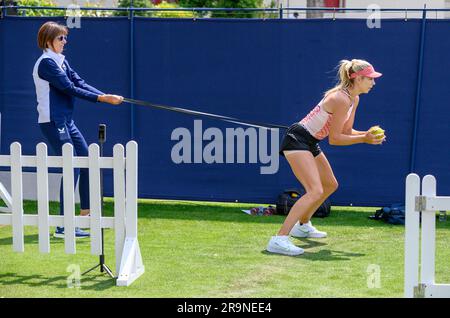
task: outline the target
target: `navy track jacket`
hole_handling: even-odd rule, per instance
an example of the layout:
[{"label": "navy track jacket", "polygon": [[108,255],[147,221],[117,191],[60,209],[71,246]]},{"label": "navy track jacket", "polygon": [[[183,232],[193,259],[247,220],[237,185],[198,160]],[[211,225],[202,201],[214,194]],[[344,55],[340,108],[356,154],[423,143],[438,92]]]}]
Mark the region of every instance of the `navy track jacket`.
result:
[{"label": "navy track jacket", "polygon": [[38,104],[37,109],[39,114],[38,123],[44,123],[52,121],[58,124],[72,121],[75,97],[77,97],[97,103],[98,96],[104,93],[89,85],[71,68],[64,55],[56,53],[47,48],[42,55],[37,61],[33,70],[33,77],[36,89],[37,100]]}]

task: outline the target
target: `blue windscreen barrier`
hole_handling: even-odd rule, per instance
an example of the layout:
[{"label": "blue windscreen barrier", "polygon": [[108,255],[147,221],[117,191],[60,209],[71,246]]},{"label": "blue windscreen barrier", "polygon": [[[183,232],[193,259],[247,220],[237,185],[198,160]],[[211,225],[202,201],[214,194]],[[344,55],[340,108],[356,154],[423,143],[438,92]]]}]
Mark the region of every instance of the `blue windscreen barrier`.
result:
[{"label": "blue windscreen barrier", "polygon": [[[368,94],[360,97],[354,128],[361,131],[379,123],[386,131],[387,143],[380,146],[362,144],[344,147],[328,145],[327,139],[320,144],[330,162],[340,186],[331,199],[335,205],[378,205],[403,201],[405,178],[409,171],[414,121],[420,45],[421,20],[382,20],[380,28],[368,28],[365,20],[354,19],[336,20],[276,20],[206,19],[190,20],[134,18],[134,37],[130,38],[131,19],[123,18],[86,18],[81,20],[81,29],[71,29],[65,55],[73,68],[90,84],[105,92],[131,97],[130,40],[134,49],[134,98],[154,103],[186,108],[253,121],[289,125],[305,116],[320,100],[324,92],[335,84],[336,66],[341,59],[363,58],[372,63],[384,76],[376,80],[376,87]],[[105,123],[107,127],[106,155],[111,155],[114,143],[125,144],[133,134],[139,145],[139,197],[156,198],[256,202],[274,202],[278,194],[285,189],[299,186],[285,159],[278,156],[278,145],[284,131],[277,134],[235,124],[159,110],[136,105],[132,128],[131,105],[125,103],[119,106],[86,102],[78,100],[74,119],[89,143],[97,142],[97,124]],[[36,46],[37,29],[48,19],[8,17],[0,21],[0,98],[2,113],[1,153],[8,153],[10,142],[21,141],[24,154],[33,154],[36,143],[43,141],[37,122],[36,101],[31,73],[34,63],[41,53]],[[416,158],[417,172],[434,174],[438,180],[438,191],[450,193],[449,148],[445,137],[450,133],[446,108],[448,76],[445,72],[449,47],[441,40],[449,36],[448,20],[428,22],[425,41],[423,82],[417,131]],[[111,174],[104,179],[107,195],[112,193]]]},{"label": "blue windscreen barrier", "polygon": [[4,98],[4,96],[3,89],[5,81],[4,73],[4,63],[5,65],[4,56],[4,50],[3,48],[5,47],[4,40],[4,20],[0,18],[0,148],[1,150],[2,130],[1,124],[2,124],[1,116],[3,112]]},{"label": "blue windscreen barrier", "polygon": [[448,21],[436,21],[432,20],[427,22],[427,31],[424,55],[423,78],[423,84],[420,109],[419,114],[416,157],[416,172],[422,176],[426,174],[431,174],[435,176],[437,180],[437,195],[449,195],[450,191],[450,138],[450,92],[449,88],[450,78],[450,60],[446,57],[450,56],[450,42],[441,40],[443,36],[447,36]]}]

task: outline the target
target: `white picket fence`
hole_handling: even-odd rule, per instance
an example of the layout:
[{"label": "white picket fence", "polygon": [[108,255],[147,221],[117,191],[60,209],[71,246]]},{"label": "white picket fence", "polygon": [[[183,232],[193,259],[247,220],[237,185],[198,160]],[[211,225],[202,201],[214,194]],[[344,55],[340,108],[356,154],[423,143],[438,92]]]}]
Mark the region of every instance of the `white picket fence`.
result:
[{"label": "white picket fence", "polygon": [[[7,206],[0,211],[9,213],[0,213],[0,225],[12,225],[13,250],[19,252],[24,252],[24,226],[38,226],[39,249],[40,253],[50,253],[50,227],[64,227],[65,235],[64,241],[66,254],[76,254],[75,227],[90,228],[91,254],[96,255],[102,255],[101,228],[115,229],[115,247],[117,286],[127,286],[144,273],[145,269],[143,265],[138,241],[137,220],[137,184],[138,146],[136,142],[131,141],[126,144],[126,159],[123,145],[117,143],[113,149],[113,157],[100,157],[100,147],[96,144],[90,144],[88,157],[73,157],[73,146],[68,143],[63,146],[63,156],[48,156],[46,143],[39,143],[36,147],[36,156],[23,156],[20,143],[16,142],[10,145],[10,155],[0,155],[0,166],[11,167],[11,196],[1,184],[0,189],[0,194]],[[75,216],[74,168],[89,168],[90,216]],[[48,184],[48,169],[50,168],[63,168],[64,215],[49,215]],[[35,167],[37,172],[37,214],[23,214],[23,198],[22,169],[26,167]],[[100,169],[113,169],[114,195],[114,217],[101,217]]]},{"label": "white picket fence", "polygon": [[439,298],[450,297],[450,284],[437,284],[435,281],[435,263],[436,241],[436,211],[445,211],[450,210],[450,196],[436,196],[436,180],[434,176],[430,175],[425,176],[420,185],[420,177],[416,174],[409,174],[406,179],[405,214],[406,212],[405,225],[405,257],[404,272],[405,276],[404,287],[404,296],[409,298],[414,297],[435,297]]}]

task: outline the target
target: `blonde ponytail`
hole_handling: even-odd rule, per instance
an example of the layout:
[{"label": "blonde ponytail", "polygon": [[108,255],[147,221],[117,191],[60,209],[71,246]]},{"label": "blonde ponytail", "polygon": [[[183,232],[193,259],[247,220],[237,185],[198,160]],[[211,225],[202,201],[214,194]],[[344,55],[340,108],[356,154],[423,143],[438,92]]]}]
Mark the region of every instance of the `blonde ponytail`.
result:
[{"label": "blonde ponytail", "polygon": [[371,64],[364,60],[356,59],[352,59],[351,61],[347,60],[341,60],[336,68],[338,68],[337,76],[338,82],[336,86],[330,89],[324,93],[324,98],[331,93],[335,92],[342,89],[348,89],[352,87],[354,83],[354,79],[350,78],[353,73],[361,71],[367,67],[371,66]]}]

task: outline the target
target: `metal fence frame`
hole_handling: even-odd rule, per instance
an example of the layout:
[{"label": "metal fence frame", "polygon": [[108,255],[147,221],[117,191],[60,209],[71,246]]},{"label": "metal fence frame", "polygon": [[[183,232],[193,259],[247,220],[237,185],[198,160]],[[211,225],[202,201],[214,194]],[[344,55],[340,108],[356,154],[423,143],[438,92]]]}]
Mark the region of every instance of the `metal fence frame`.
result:
[{"label": "metal fence frame", "polygon": [[[136,12],[216,12],[253,12],[274,13],[278,13],[278,18],[283,19],[284,13],[291,11],[319,11],[336,13],[349,12],[369,12],[367,8],[359,8],[323,7],[290,7],[284,8],[281,6],[278,8],[208,8],[198,7],[186,8],[182,7],[178,8],[139,8],[131,6],[126,8],[120,7],[80,7],[76,10],[87,11],[122,11],[127,12],[130,14]],[[425,8],[383,8],[377,9],[381,12],[404,12],[407,19],[408,12],[450,12],[450,8],[429,9]],[[13,6],[15,5],[3,6],[0,5],[0,8],[3,12],[4,16],[7,16],[6,9],[18,9],[53,10],[70,10],[70,8],[66,7],[27,6]]]}]

